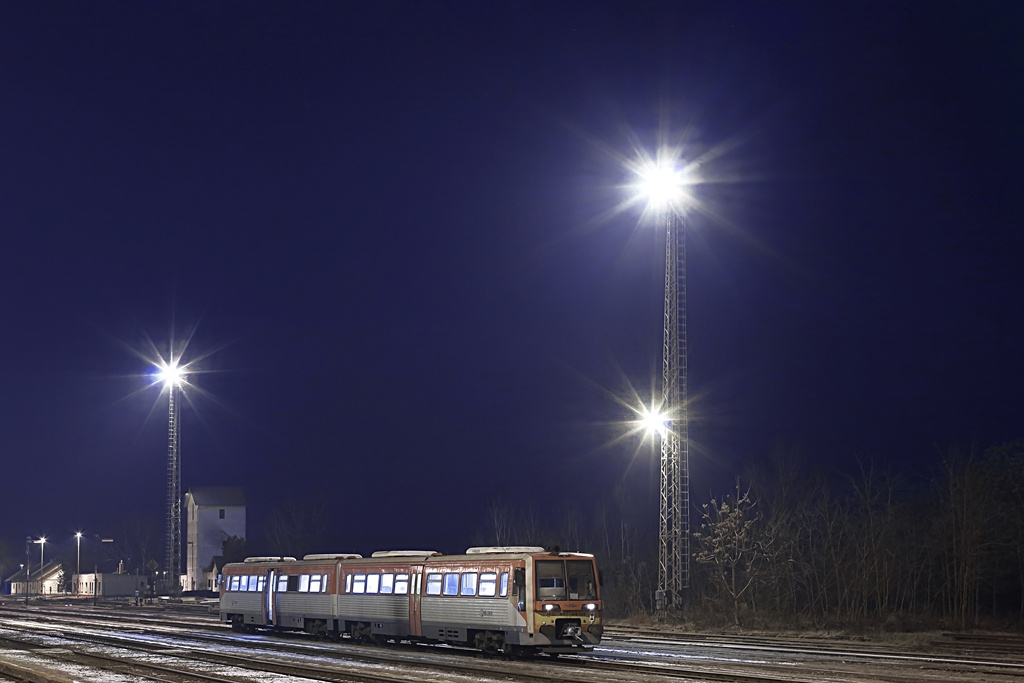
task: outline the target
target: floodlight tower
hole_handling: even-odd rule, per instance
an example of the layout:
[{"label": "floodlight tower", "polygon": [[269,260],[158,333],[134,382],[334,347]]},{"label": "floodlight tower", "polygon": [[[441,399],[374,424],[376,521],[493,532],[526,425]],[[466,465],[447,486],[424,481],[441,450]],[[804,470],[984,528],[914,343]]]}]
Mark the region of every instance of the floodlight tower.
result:
[{"label": "floodlight tower", "polygon": [[659,569],[656,603],[658,609],[680,609],[682,605],[682,591],[689,587],[689,486],[688,441],[685,230],[684,209],[686,180],[683,172],[669,158],[659,158],[658,162],[645,165],[640,171],[640,187],[648,202],[647,209],[665,229],[665,270],[661,415],[663,420],[659,433],[661,444],[659,500]]},{"label": "floodlight tower", "polygon": [[168,427],[167,503],[168,507],[165,562],[169,587],[174,594],[179,590],[181,547],[181,497],[180,440],[180,412],[181,390],[184,379],[183,369],[178,366],[176,361],[172,361],[159,367],[159,377],[168,391],[169,418]]}]

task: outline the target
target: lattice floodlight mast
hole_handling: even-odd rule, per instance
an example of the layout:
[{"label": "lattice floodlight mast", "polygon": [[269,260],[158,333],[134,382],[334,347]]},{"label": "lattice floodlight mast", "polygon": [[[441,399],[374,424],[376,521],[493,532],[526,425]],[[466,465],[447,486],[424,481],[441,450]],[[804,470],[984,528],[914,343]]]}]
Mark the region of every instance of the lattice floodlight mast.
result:
[{"label": "lattice floodlight mast", "polygon": [[642,180],[640,187],[648,202],[648,211],[653,211],[665,229],[665,272],[662,397],[660,412],[665,416],[664,429],[660,429],[661,445],[659,503],[659,574],[656,604],[659,609],[681,608],[682,591],[689,587],[689,489],[687,379],[686,296],[685,223],[682,210],[686,198],[683,188],[686,183],[683,172],[665,160],[659,158],[659,163],[646,164],[639,170]]},{"label": "lattice floodlight mast", "polygon": [[167,527],[165,553],[165,565],[168,588],[172,593],[177,593],[180,587],[179,581],[181,565],[181,487],[180,432],[181,384],[183,376],[180,368],[173,362],[161,368],[160,375],[168,391],[169,418],[168,427],[167,498]]},{"label": "lattice floodlight mast", "polygon": [[661,434],[659,530],[659,604],[665,608],[681,608],[682,590],[689,587],[689,487],[687,387],[686,287],[685,228],[684,219],[669,207],[664,212],[664,226],[666,231],[663,348],[662,409],[667,419]]},{"label": "lattice floodlight mast", "polygon": [[166,565],[172,590],[175,594],[180,572],[181,536],[181,480],[180,457],[180,428],[179,407],[175,402],[176,394],[181,390],[174,384],[170,386],[169,397],[168,465],[168,480],[167,487],[168,507],[167,530]]}]

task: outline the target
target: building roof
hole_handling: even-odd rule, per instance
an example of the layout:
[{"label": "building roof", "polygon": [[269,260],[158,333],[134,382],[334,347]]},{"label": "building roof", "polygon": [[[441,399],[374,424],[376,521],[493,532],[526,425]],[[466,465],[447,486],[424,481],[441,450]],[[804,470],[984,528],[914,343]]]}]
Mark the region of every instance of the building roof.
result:
[{"label": "building roof", "polygon": [[[48,561],[43,567],[41,573],[38,565],[33,565],[31,569],[30,581],[48,580],[62,568],[60,561]],[[25,571],[23,567],[16,572],[3,581],[20,583],[25,581]]]},{"label": "building roof", "polygon": [[241,487],[191,487],[188,492],[196,506],[205,507],[243,507],[247,504],[244,493]]}]

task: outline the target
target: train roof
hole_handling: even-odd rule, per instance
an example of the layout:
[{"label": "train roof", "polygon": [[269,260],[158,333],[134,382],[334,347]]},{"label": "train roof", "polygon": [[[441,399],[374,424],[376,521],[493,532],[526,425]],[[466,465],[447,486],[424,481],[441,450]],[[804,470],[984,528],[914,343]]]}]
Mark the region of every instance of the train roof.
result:
[{"label": "train roof", "polygon": [[442,554],[437,551],[429,550],[392,550],[388,551],[374,551],[371,556],[373,558],[400,557],[428,557],[441,556]]},{"label": "train roof", "polygon": [[[557,548],[548,549],[538,546],[479,546],[468,548],[464,554],[445,555],[433,550],[397,550],[375,551],[369,558],[356,553],[320,553],[303,555],[301,562],[333,562],[347,560],[357,560],[365,562],[393,559],[397,560],[414,558],[428,562],[458,561],[462,560],[479,561],[484,556],[520,557],[524,555],[569,558],[593,558],[593,554],[561,551]],[[297,563],[301,561],[292,556],[255,556],[244,559],[244,564],[249,565],[263,563]]]},{"label": "train roof", "polygon": [[285,556],[255,556],[251,557],[244,558],[244,563],[265,563],[272,562],[276,563],[281,562],[293,562],[297,561],[295,557]]}]

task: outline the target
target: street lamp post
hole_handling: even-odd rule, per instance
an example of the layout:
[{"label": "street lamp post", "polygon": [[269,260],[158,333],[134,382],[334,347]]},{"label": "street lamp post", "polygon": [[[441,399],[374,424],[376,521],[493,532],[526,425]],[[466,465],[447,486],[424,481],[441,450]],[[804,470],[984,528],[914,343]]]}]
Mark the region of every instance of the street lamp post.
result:
[{"label": "street lamp post", "polygon": [[689,477],[688,454],[687,357],[685,225],[683,214],[686,179],[683,171],[674,164],[669,153],[662,151],[656,163],[649,163],[639,169],[641,192],[647,200],[647,210],[653,213],[665,231],[665,270],[661,413],[663,417],[663,428],[659,429],[661,447],[659,501],[659,570],[656,606],[658,610],[682,608],[682,591],[689,587]]},{"label": "street lamp post", "polygon": [[42,536],[34,542],[40,545],[40,571],[39,575],[40,585],[40,594],[43,594],[44,590],[43,581],[43,570],[45,565],[44,558],[44,549],[47,539]]},{"label": "street lamp post", "polygon": [[[80,577],[80,552],[82,532],[79,531],[75,534],[77,550],[76,567],[76,577]],[[81,579],[76,579],[75,593],[78,594],[78,587],[77,582]]]},{"label": "street lamp post", "polygon": [[25,585],[24,602],[27,607],[29,600],[29,584],[31,571],[30,564],[30,554],[31,544],[33,539],[30,537],[26,537],[26,542],[25,551],[26,555],[25,570]]}]

